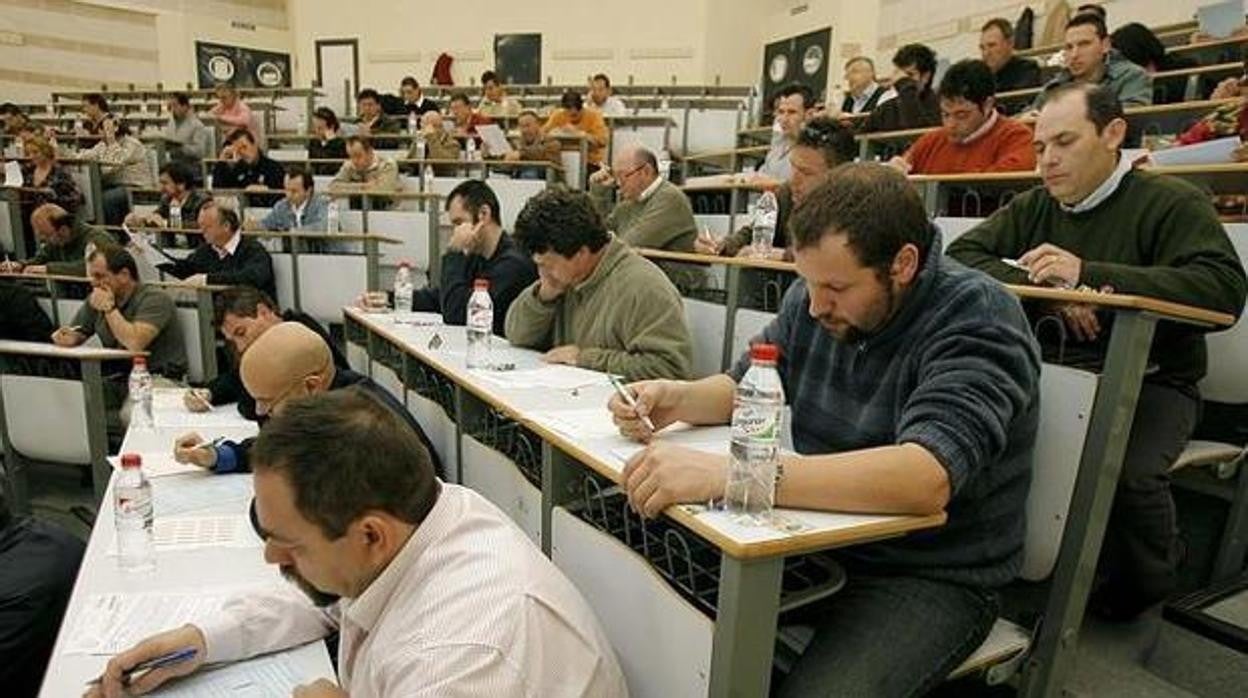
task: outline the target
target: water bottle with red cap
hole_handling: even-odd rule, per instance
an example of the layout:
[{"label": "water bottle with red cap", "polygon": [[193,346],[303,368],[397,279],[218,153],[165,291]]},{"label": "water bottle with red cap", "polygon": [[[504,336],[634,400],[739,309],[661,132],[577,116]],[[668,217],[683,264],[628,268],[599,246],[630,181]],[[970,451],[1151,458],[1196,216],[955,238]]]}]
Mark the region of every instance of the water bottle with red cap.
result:
[{"label": "water bottle with red cap", "polygon": [[769,522],[773,506],[785,398],[781,381],[776,366],[779,353],[777,345],[760,343],[752,346],[750,352],[751,365],[737,385],[732,418],[730,460],[724,499],[725,508],[742,524],[759,525]]},{"label": "water bottle with red cap", "polygon": [[151,484],[142,471],[140,454],[126,453],[121,456],[122,467],[113,484],[114,502],[114,514],[119,564],[122,570],[128,572],[147,572],[155,568],[154,533],[154,511]]}]

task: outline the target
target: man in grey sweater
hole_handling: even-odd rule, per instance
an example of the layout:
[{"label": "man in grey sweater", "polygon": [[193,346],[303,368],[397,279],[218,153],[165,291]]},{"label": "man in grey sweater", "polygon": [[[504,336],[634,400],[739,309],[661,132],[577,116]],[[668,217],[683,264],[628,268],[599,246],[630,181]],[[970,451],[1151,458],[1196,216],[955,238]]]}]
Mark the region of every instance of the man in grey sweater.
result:
[{"label": "man in grey sweater", "polygon": [[[755,340],[779,346],[778,369],[791,410],[795,455],[783,456],[776,484],[776,505],[829,511],[929,515],[944,512],[948,520],[942,528],[836,551],[849,576],[847,587],[826,604],[801,611],[800,621],[815,626],[815,636],[777,695],[924,695],[940,683],[983,642],[997,616],[996,589],[1012,580],[1022,564],[1026,500],[1039,415],[1039,352],[1019,302],[989,277],[942,258],[939,235],[927,219],[919,196],[901,174],[873,162],[842,166],[795,209],[790,226],[801,283],[792,285],[775,320]],[[622,478],[632,506],[645,516],[657,516],[671,504],[706,501],[723,496],[729,457],[685,449],[657,440],[627,463]],[[653,436],[643,415],[658,429],[680,420],[696,425],[725,424],[731,419],[735,387],[750,364],[743,358],[730,373],[693,382],[649,381],[634,384],[637,409],[614,397],[609,406],[623,434],[644,441]]]}]

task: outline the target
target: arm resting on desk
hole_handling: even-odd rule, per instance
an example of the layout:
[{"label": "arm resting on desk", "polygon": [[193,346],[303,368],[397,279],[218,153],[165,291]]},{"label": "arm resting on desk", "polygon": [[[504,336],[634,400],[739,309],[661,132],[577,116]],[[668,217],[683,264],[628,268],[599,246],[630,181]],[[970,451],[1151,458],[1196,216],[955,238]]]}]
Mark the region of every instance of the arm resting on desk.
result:
[{"label": "arm resting on desk", "polygon": [[786,507],[830,511],[923,515],[939,514],[947,507],[951,494],[949,474],[933,454],[921,445],[910,443],[834,454],[813,456],[787,456],[782,459],[785,470],[776,492],[777,505]]},{"label": "arm resting on desk", "polygon": [[319,610],[294,585],[284,585],[268,590],[252,593],[227,602],[220,615],[196,623],[205,637],[208,663],[227,662],[297,646],[325,637],[338,628],[337,606]]}]

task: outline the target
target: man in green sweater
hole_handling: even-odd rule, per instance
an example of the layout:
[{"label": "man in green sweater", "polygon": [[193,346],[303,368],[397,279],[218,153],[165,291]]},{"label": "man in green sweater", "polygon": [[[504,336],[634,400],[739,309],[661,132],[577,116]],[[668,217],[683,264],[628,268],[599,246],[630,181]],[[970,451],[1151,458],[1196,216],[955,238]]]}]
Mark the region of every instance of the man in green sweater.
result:
[{"label": "man in green sweater", "polygon": [[[622,147],[614,155],[611,168],[601,168],[590,177],[591,194],[605,217],[606,227],[624,242],[634,247],[668,250],[680,252],[694,252],[697,229],[688,197],[677,187],[660,176],[657,159],[653,152],[640,145]],[[679,287],[696,288],[703,285],[705,278],[702,269],[695,266],[666,262],[659,265]],[[618,200],[612,209],[610,192],[614,187]]]},{"label": "man in green sweater", "polygon": [[6,261],[0,265],[0,271],[34,274],[47,274],[86,277],[86,259],[91,251],[105,245],[117,245],[116,240],[105,231],[85,224],[56,204],[45,204],[32,211],[31,224],[36,237],[42,243],[33,258],[22,261]]},{"label": "man in green sweater", "polygon": [[629,381],[651,378],[689,379],[692,369],[692,339],[684,319],[683,304],[676,289],[659,268],[611,234],[587,194],[551,188],[530,199],[516,220],[514,239],[536,263],[540,279],[518,295],[506,316],[506,337],[515,345],[544,351],[547,362],[567,364],[622,375]]},{"label": "man in green sweater", "polygon": [[[1036,124],[1034,140],[1044,185],[1026,192],[950,245],[948,254],[1005,282],[1082,287],[1161,299],[1236,315],[1242,313],[1247,285],[1242,265],[1206,194],[1178,179],[1133,169],[1119,151],[1127,130],[1121,104],[1113,92],[1102,87],[1074,84],[1051,90]],[[1130,619],[1174,590],[1178,558],[1175,508],[1166,471],[1183,449],[1198,419],[1199,406],[1197,383],[1206,373],[1206,348],[1202,329],[1187,325],[1159,324],[1150,352],[1150,370],[1141,389],[1100,563],[1101,586],[1093,593],[1092,609],[1110,618]],[[1088,305],[1064,304],[1042,309],[1060,319],[1064,337],[1040,336],[1045,350],[1064,340],[1067,351],[1102,361],[1108,342],[1107,318]],[[1017,259],[1026,272],[1003,262]]]}]

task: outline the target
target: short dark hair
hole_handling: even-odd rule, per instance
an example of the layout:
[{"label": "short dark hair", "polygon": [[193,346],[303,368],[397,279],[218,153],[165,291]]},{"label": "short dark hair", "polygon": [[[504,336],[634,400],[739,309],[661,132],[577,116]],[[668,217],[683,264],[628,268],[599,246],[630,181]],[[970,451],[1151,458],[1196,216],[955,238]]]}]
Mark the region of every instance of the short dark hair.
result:
[{"label": "short dark hair", "polygon": [[122,137],[133,135],[128,122],[124,119],[107,112],[103,120],[104,121],[112,121],[115,126],[115,136]]},{"label": "short dark hair", "polygon": [[777,99],[796,95],[802,97],[804,109],[809,109],[814,106],[815,99],[813,90],[809,86],[799,83],[790,83],[781,87],[774,97]]},{"label": "short dark hair", "polygon": [[240,127],[230,132],[225,139],[227,145],[232,144],[239,140],[244,139],[254,144],[256,143],[255,137],[248,128]]},{"label": "short dark hair", "polygon": [[[816,245],[827,235],[845,235],[847,243],[863,266],[872,268],[880,279],[886,278],[896,256],[906,244],[916,245],[921,266],[934,241],[933,230],[918,192],[900,172],[888,166],[872,162],[860,162],[841,165],[794,209],[789,226],[798,250]],[[880,211],[888,211],[888,216],[881,216]]]},{"label": "short dark hair", "polygon": [[851,57],[843,66],[847,69],[855,63],[864,62],[870,67],[874,74],[875,66],[874,61],[869,57],[862,55]]},{"label": "short dark hair", "polygon": [[370,99],[376,102],[380,103],[381,100],[380,95],[374,88],[364,88],[358,92],[356,97],[357,101],[362,101],[366,99]]},{"label": "short dark hair", "polygon": [[491,82],[502,84],[502,82],[499,78],[498,74],[493,70],[486,70],[481,75],[480,79],[483,86]]},{"label": "short dark hair", "polygon": [[417,89],[419,89],[420,86],[418,82],[414,77],[410,76],[405,76],[400,83],[400,87],[411,87]]},{"label": "short dark hair", "polygon": [[327,107],[321,107],[317,108],[313,113],[314,118],[319,118],[326,122],[329,127],[336,131],[340,129],[340,123],[338,118],[333,110]]},{"label": "short dark hair", "polygon": [[471,212],[475,223],[477,219],[477,211],[483,206],[488,206],[490,210],[492,219],[496,222],[501,221],[500,205],[496,194],[484,181],[476,179],[466,179],[453,188],[447,196],[445,206],[448,211],[452,201],[457,197],[461,198],[464,206]]},{"label": "short dark hair", "polygon": [[517,243],[526,254],[533,255],[552,251],[564,257],[572,257],[584,246],[596,253],[611,240],[602,217],[588,195],[583,192],[559,188],[545,190],[530,198],[517,217],[514,236]]},{"label": "short dark hair", "polygon": [[540,121],[541,118],[535,110],[531,109],[524,109],[517,114],[517,119],[522,118],[520,117],[530,116]]},{"label": "short dark hair", "polygon": [[163,165],[160,169],[159,173],[167,176],[176,184],[188,187],[192,187],[196,181],[197,174],[195,170],[191,165],[184,161],[178,160],[171,160]]},{"label": "short dark hair", "polygon": [[1014,30],[1012,24],[1006,18],[995,17],[985,22],[981,28],[981,33],[988,31],[990,29],[995,28],[1001,33],[1003,38],[1008,41],[1012,41],[1014,36]]},{"label": "short dark hair", "polygon": [[258,308],[262,305],[275,312],[279,312],[279,308],[276,302],[265,293],[250,286],[232,286],[214,295],[214,320],[217,327],[222,325],[225,315],[231,315],[237,317],[255,318],[258,314]]},{"label": "short dark hair", "polygon": [[293,490],[295,507],[304,518],[318,526],[328,539],[340,539],[352,523],[370,511],[384,512],[414,526],[422,523],[438,499],[440,490],[429,453],[414,430],[397,414],[356,386],[292,400],[280,414],[272,417],[254,443],[251,460],[255,471],[280,474]]},{"label": "short dark hair", "polygon": [[1065,27],[1066,31],[1073,27],[1082,26],[1091,26],[1095,28],[1096,33],[1099,38],[1103,39],[1108,36],[1107,26],[1105,20],[1100,16],[1094,13],[1088,12],[1083,12],[1072,17]]},{"label": "short dark hair", "polygon": [[315,180],[313,175],[309,168],[299,163],[294,163],[288,165],[285,169],[285,177],[290,178],[297,178],[301,180],[305,189],[309,191],[313,190],[315,185]]},{"label": "short dark hair", "polygon": [[562,108],[570,110],[579,110],[583,109],[584,105],[583,99],[579,92],[573,91],[565,91],[561,97],[560,104]]},{"label": "short dark hair", "polygon": [[1102,5],[1094,3],[1085,3],[1077,7],[1075,11],[1075,15],[1084,14],[1092,14],[1100,18],[1103,22],[1107,22],[1107,11]]},{"label": "short dark hair", "polygon": [[941,99],[964,99],[974,103],[982,108],[988,99],[995,95],[996,87],[995,77],[986,63],[978,59],[966,59],[953,64],[946,72],[939,86],[938,95]]},{"label": "short dark hair", "polygon": [[227,206],[222,205],[216,201],[205,204],[201,210],[210,208],[216,211],[218,222],[231,230],[231,232],[235,232],[239,230],[241,223],[239,215],[234,209]]},{"label": "short dark hair", "polygon": [[171,100],[182,106],[190,106],[190,98],[188,94],[184,92],[176,92],[171,95]]},{"label": "short dark hair", "polygon": [[606,74],[602,73],[597,73],[591,77],[591,82],[602,81],[607,88],[611,87],[611,82],[609,78]]},{"label": "short dark hair", "polygon": [[15,104],[10,102],[6,102],[0,105],[0,114],[7,115],[24,115],[21,109]]},{"label": "short dark hair", "polygon": [[366,151],[374,149],[371,139],[367,136],[362,136],[357,134],[353,134],[344,139],[344,147],[348,148],[353,144],[357,144],[363,147]]},{"label": "short dark hair", "polygon": [[822,116],[811,119],[804,124],[797,136],[796,146],[814,149],[821,152],[829,169],[844,163],[852,162],[859,152],[859,147],[852,129],[831,117]]},{"label": "short dark hair", "polygon": [[450,103],[460,102],[467,106],[471,106],[471,102],[467,94],[461,91],[457,91],[452,94],[449,100]]},{"label": "short dark hair", "polygon": [[128,271],[132,280],[139,281],[139,274],[136,261],[130,253],[121,245],[104,244],[97,247],[92,253],[89,259],[93,260],[98,257],[103,258],[107,268],[110,273],[116,274],[123,270]]},{"label": "short dark hair", "polygon": [[1092,122],[1098,134],[1102,133],[1109,124],[1116,119],[1126,120],[1123,107],[1116,94],[1111,90],[1101,86],[1073,82],[1058,85],[1046,91],[1044,105],[1048,105],[1068,94],[1079,93],[1083,95],[1086,109],[1085,117]]},{"label": "short dark hair", "polygon": [[895,53],[892,59],[893,65],[899,69],[914,65],[921,74],[934,74],[937,64],[936,54],[930,47],[917,43],[902,45]]},{"label": "short dark hair", "polygon": [[87,93],[82,98],[83,102],[92,104],[96,106],[103,112],[108,112],[109,108],[107,100],[103,95],[96,93]]}]

